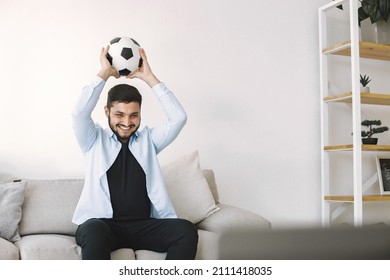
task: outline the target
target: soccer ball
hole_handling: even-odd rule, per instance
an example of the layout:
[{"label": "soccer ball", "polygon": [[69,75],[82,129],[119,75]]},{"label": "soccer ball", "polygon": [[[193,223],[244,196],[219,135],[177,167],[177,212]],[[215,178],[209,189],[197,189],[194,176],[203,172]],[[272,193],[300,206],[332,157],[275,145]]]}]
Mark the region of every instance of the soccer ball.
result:
[{"label": "soccer ball", "polygon": [[138,69],[142,64],[142,59],[139,52],[140,46],[134,39],[127,37],[116,37],[110,41],[110,46],[109,51],[107,54],[107,58],[110,63],[114,69],[118,71],[119,75],[126,76]]}]

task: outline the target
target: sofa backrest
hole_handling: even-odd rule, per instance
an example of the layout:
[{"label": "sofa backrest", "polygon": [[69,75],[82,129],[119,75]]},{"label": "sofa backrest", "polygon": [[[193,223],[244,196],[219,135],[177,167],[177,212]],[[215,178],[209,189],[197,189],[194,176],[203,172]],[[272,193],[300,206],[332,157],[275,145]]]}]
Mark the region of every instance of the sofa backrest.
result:
[{"label": "sofa backrest", "polygon": [[70,180],[26,180],[27,184],[24,203],[22,209],[22,219],[19,225],[19,232],[21,236],[32,234],[53,233],[73,235],[78,227],[71,221],[73,213],[80,196],[84,181],[80,179],[72,179]]},{"label": "sofa backrest", "polygon": [[[22,209],[22,219],[19,225],[19,232],[21,236],[32,234],[39,234],[52,233],[70,235],[74,235],[78,225],[73,224],[71,220],[80,196],[84,182],[82,179],[69,179],[67,180],[25,180],[27,183],[24,203]],[[213,169],[202,170],[209,185],[210,189],[217,204],[219,203],[219,197]]]}]

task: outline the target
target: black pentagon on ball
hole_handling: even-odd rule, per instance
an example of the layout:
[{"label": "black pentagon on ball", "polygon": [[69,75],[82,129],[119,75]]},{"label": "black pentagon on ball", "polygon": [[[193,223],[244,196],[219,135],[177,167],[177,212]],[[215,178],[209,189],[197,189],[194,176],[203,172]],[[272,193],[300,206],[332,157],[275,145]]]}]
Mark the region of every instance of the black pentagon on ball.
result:
[{"label": "black pentagon on ball", "polygon": [[124,76],[126,76],[130,74],[131,72],[131,71],[127,69],[123,69],[119,71],[118,70],[119,75]]},{"label": "black pentagon on ball", "polygon": [[130,38],[133,42],[135,44],[140,47],[140,46],[134,39]]},{"label": "black pentagon on ball", "polygon": [[127,60],[133,57],[133,52],[131,48],[123,48],[121,52],[121,56]]},{"label": "black pentagon on ball", "polygon": [[110,41],[110,43],[111,45],[120,41],[121,37],[117,37],[113,39]]}]

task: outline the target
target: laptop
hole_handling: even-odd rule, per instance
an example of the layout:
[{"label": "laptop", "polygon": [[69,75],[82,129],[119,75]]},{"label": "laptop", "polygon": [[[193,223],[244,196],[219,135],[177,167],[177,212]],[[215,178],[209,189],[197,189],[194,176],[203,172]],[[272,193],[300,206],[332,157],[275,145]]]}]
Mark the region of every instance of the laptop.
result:
[{"label": "laptop", "polygon": [[314,228],[284,229],[263,231],[257,230],[250,230],[230,231],[221,235],[219,246],[219,259],[226,260],[317,260],[369,260],[390,259],[390,227],[386,226],[379,227],[366,227],[356,228],[352,227],[344,228]]}]

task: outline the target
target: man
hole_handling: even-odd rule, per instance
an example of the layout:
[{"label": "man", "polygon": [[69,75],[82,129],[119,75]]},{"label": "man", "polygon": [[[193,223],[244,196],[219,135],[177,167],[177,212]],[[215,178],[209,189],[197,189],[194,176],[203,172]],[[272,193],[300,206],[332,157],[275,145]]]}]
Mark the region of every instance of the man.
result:
[{"label": "man", "polygon": [[119,74],[111,66],[106,57],[109,47],[101,49],[100,60],[101,68],[92,83],[85,87],[72,113],[74,131],[78,142],[86,158],[86,171],[84,187],[72,220],[78,227],[76,234],[76,242],[82,247],[82,259],[110,259],[110,252],[120,248],[144,249],[160,252],[167,252],[166,259],[195,259],[198,237],[196,227],[188,220],[178,219],[164,184],[157,158],[157,154],[174,140],[186,122],[187,116],[182,107],[171,91],[157,79],[150,68],[144,49],[139,50],[143,62],[139,69],[126,78],[139,78],[149,85],[162,106],[167,118],[162,124],[153,128],[146,127],[140,131],[142,96],[135,87],[125,84],[116,85],[109,91],[105,111],[108,120],[109,128],[104,129],[92,121],[91,114],[97,103],[106,81],[111,77],[119,78]]}]

